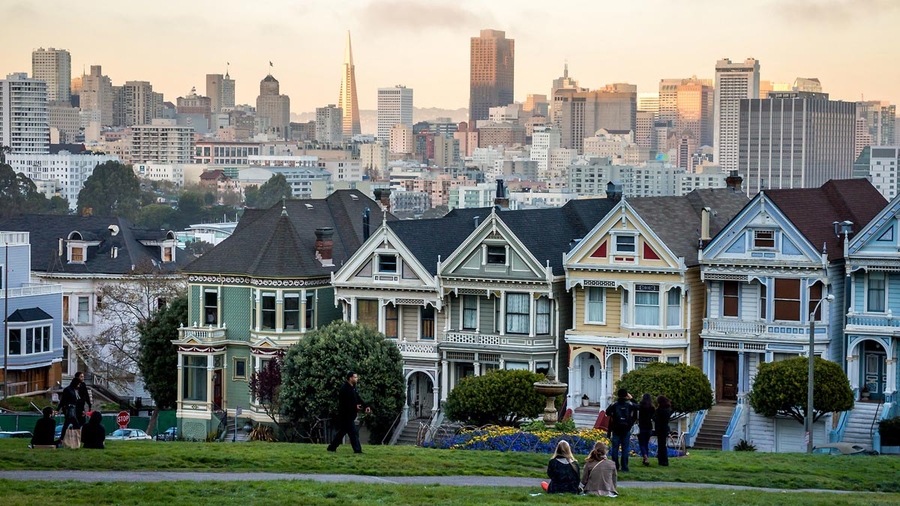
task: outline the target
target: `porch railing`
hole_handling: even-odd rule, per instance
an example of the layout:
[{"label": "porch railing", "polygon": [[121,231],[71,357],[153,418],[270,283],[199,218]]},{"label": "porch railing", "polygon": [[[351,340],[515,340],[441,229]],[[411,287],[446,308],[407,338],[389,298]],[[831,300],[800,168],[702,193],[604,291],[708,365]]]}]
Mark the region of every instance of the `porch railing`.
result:
[{"label": "porch railing", "polygon": [[850,326],[877,327],[900,327],[900,316],[895,316],[891,314],[882,315],[864,314],[852,314],[847,316],[847,325]]},{"label": "porch railing", "polygon": [[416,355],[420,354],[425,355],[437,355],[438,351],[438,347],[436,343],[432,342],[421,342],[397,341],[396,344],[400,352],[405,355]]},{"label": "porch railing", "polygon": [[[710,318],[704,318],[703,333],[708,335],[713,334],[741,336],[762,336],[771,340],[792,340],[796,337],[808,338],[809,324],[804,322],[768,322],[750,321]],[[828,335],[828,324],[824,322],[816,322],[816,334],[822,336]]]},{"label": "porch railing", "polygon": [[527,336],[487,334],[463,332],[448,332],[444,334],[443,343],[463,344],[477,346],[503,346],[520,347],[555,346],[555,338],[552,336],[537,336],[533,337]]},{"label": "porch railing", "polygon": [[194,338],[204,342],[209,342],[224,341],[226,338],[226,328],[224,327],[182,327],[178,329],[180,339]]}]

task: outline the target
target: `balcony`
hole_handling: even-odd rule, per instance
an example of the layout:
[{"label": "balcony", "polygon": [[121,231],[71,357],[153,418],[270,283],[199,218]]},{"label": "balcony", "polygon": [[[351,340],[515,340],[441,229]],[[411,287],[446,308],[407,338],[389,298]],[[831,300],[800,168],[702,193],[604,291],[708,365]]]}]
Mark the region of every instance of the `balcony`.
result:
[{"label": "balcony", "polygon": [[450,331],[445,333],[441,344],[449,344],[464,345],[464,347],[484,349],[501,347],[502,348],[520,349],[524,351],[529,351],[533,348],[538,347],[544,347],[555,348],[556,338],[553,336],[537,336],[533,337],[516,335],[483,334],[471,332]]},{"label": "balcony", "polygon": [[182,327],[178,329],[179,335],[179,340],[183,340],[193,338],[201,342],[206,343],[221,342],[226,340],[226,327],[210,327]]},{"label": "balcony", "polygon": [[895,316],[890,312],[883,314],[860,314],[851,312],[847,318],[847,332],[880,333],[884,333],[891,334],[900,331],[900,316]]},{"label": "balcony", "polygon": [[421,359],[436,360],[439,358],[437,342],[432,341],[426,341],[428,342],[418,341],[411,342],[403,340],[405,341],[397,341],[396,344],[404,359]]},{"label": "balcony", "polygon": [[[808,339],[809,333],[809,324],[798,322],[777,322],[771,323],[756,321],[744,321],[738,320],[705,318],[701,336],[706,338],[717,337],[730,337],[742,339],[758,339],[768,341],[795,342]],[[816,322],[816,334],[819,338],[828,336],[828,325],[824,322]]]},{"label": "balcony", "polygon": [[[58,284],[25,284],[17,288],[9,288],[8,291],[9,298],[27,297],[31,296],[55,294],[62,294],[62,286]],[[0,299],[4,298],[6,294],[6,290],[0,290]]]}]

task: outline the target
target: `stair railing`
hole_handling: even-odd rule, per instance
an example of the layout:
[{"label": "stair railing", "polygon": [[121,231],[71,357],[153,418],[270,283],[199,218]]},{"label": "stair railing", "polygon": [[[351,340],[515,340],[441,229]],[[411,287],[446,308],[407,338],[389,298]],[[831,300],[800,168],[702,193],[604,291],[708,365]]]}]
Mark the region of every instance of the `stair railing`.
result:
[{"label": "stair railing", "polygon": [[687,434],[685,440],[686,446],[692,447],[697,437],[705,419],[708,410],[700,410],[694,414]]},{"label": "stair railing", "polygon": [[402,410],[396,417],[386,432],[386,433],[381,442],[382,445],[384,445],[386,441],[391,440],[390,444],[394,444],[396,440],[396,436],[399,436],[399,423],[403,414]]},{"label": "stair railing", "polygon": [[730,451],[733,447],[732,440],[739,424],[739,421],[742,417],[745,404],[741,403],[736,405],[724,435],[722,437],[722,451]]}]

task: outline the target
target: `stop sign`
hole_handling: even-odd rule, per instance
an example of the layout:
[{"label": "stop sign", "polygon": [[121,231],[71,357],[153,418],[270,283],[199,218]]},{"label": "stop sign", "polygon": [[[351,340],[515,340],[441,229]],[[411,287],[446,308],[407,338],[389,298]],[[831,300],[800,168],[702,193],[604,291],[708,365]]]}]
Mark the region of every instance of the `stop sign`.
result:
[{"label": "stop sign", "polygon": [[117,423],[119,428],[123,429],[127,428],[130,421],[130,414],[126,411],[120,411],[117,416]]}]

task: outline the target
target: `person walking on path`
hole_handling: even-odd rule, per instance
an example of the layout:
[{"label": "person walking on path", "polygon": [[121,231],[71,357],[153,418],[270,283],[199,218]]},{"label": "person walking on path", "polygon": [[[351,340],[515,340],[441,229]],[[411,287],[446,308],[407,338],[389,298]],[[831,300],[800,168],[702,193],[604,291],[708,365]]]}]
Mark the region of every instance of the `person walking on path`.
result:
[{"label": "person walking on path", "polygon": [[102,414],[98,411],[92,411],[89,422],[82,428],[82,443],[84,448],[93,449],[105,449],[105,439],[106,433],[104,428],[101,423],[102,421]]},{"label": "person walking on path", "polygon": [[672,412],[672,407],[671,403],[667,397],[660,395],[657,399],[657,406],[654,420],[658,446],[657,455],[659,466],[668,466],[668,453],[667,442],[669,430],[669,422]]},{"label": "person walking on path", "polygon": [[652,398],[649,393],[645,393],[642,398],[638,408],[638,422],[639,432],[638,439],[640,452],[644,466],[649,466],[649,441],[653,433],[653,419],[655,410]]},{"label": "person walking on path", "polygon": [[349,435],[350,439],[350,443],[353,449],[354,453],[362,453],[361,445],[359,441],[358,430],[355,422],[358,412],[363,410],[366,414],[371,413],[370,407],[361,399],[356,388],[358,381],[358,375],[352,371],[347,374],[347,379],[340,389],[339,397],[337,421],[338,427],[338,431],[333,439],[327,448],[328,452],[335,452],[337,448],[342,442],[344,436]]},{"label": "person walking on path", "polygon": [[31,440],[31,447],[38,446],[50,446],[58,444],[54,439],[56,422],[52,419],[53,409],[50,405],[42,409],[43,416],[36,423],[33,432],[33,436]]},{"label": "person walking on path", "polygon": [[[632,396],[623,388],[618,390],[618,400],[606,409],[606,413],[610,418],[608,436],[612,443],[612,458],[618,470],[629,472],[628,461],[631,429],[637,418],[637,407],[632,401]],[[621,463],[619,459],[619,452],[621,448]]]},{"label": "person walking on path", "polygon": [[578,463],[571,451],[571,447],[566,440],[559,441],[552,459],[549,462],[547,472],[550,482],[542,482],[542,487],[548,494],[563,493],[579,494],[580,490],[580,471]]},{"label": "person walking on path", "polygon": [[597,442],[586,460],[582,482],[584,493],[587,495],[596,495],[608,497],[617,497],[617,472],[615,464],[607,458],[608,450],[608,446],[602,442]]},{"label": "person walking on path", "polygon": [[86,408],[91,409],[90,395],[84,381],[84,373],[79,371],[75,373],[70,384],[63,390],[59,405],[60,411],[64,416],[63,428],[62,430],[61,439],[65,437],[65,433],[70,425],[77,430],[86,423],[85,414]]}]

